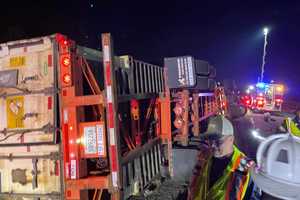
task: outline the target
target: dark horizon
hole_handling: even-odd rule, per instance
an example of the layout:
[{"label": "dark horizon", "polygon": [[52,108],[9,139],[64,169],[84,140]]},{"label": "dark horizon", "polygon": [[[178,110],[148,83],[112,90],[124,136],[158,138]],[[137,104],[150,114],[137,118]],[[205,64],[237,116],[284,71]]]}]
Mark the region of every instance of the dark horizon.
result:
[{"label": "dark horizon", "polygon": [[300,97],[300,90],[298,90],[300,83],[298,76],[300,69],[298,62],[298,49],[300,45],[300,19],[300,2],[292,1],[279,2],[267,1],[251,1],[251,3],[230,1],[223,2],[213,1],[208,2],[204,1],[166,1],[162,2],[156,1],[147,2],[133,1],[128,2],[104,1],[100,2],[95,0],[84,1],[76,0],[62,3],[56,0],[36,3],[32,1],[17,2],[11,1],[9,6],[1,12],[1,23],[0,42],[2,42],[51,34],[57,32],[65,34],[79,43],[86,46],[100,49],[100,35],[104,32],[112,32],[115,44],[115,51],[117,55],[129,54],[146,61],[162,65],[164,57],[191,55],[199,59],[207,60],[217,68],[218,79],[234,79],[242,86],[256,82],[259,75],[262,60],[263,42],[262,30],[264,26],[270,27],[269,42],[267,49],[265,81],[275,80],[287,85],[289,97]]}]

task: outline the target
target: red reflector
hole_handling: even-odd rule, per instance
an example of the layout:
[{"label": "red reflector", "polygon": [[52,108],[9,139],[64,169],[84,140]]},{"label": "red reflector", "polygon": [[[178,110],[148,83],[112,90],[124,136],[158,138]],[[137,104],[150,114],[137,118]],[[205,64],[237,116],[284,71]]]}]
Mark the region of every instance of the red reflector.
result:
[{"label": "red reflector", "polygon": [[63,81],[65,84],[69,84],[71,81],[71,75],[69,74],[65,74],[63,77]]},{"label": "red reflector", "polygon": [[[63,127],[63,133],[62,131],[63,135],[62,133],[64,144],[64,150],[65,160],[68,161],[70,160],[69,155],[69,146],[66,141],[70,140],[69,139],[68,137],[69,133],[69,129],[68,124],[64,124]],[[67,167],[66,165],[66,169],[70,169]],[[68,172],[67,170],[66,172]]]},{"label": "red reflector", "polygon": [[48,67],[52,67],[52,55],[50,55],[52,54],[48,55]]},{"label": "red reflector", "polygon": [[52,97],[50,95],[48,98],[48,110],[51,110],[52,108]]}]

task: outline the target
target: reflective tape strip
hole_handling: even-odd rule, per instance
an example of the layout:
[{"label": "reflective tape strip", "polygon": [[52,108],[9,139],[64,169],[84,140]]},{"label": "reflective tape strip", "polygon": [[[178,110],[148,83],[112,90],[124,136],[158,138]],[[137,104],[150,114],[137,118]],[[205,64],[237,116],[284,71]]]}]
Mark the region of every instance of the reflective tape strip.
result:
[{"label": "reflective tape strip", "polygon": [[108,123],[109,128],[114,128],[114,113],[113,104],[112,103],[108,103],[108,109],[109,121],[109,125]]},{"label": "reflective tape strip", "polygon": [[109,49],[110,49],[108,45],[104,45],[103,50],[103,56],[104,62],[109,62],[110,60],[110,53]]},{"label": "reflective tape strip", "polygon": [[111,70],[110,66],[111,68],[110,62],[105,62],[106,74],[106,84],[107,86],[111,85]]},{"label": "reflective tape strip", "polygon": [[63,110],[64,122],[65,124],[68,123],[68,113],[67,109],[65,109]]},{"label": "reflective tape strip", "polygon": [[110,128],[109,130],[110,138],[110,145],[115,145],[116,144],[115,141],[114,128]]},{"label": "reflective tape strip", "polygon": [[110,149],[111,159],[112,157],[111,162],[111,170],[113,171],[117,171],[117,152],[116,145],[112,145],[111,144]]},{"label": "reflective tape strip", "polygon": [[199,97],[212,96],[214,96],[214,93],[199,93]]},{"label": "reflective tape strip", "polygon": [[112,87],[111,86],[107,86],[106,93],[107,91],[107,103],[112,103]]},{"label": "reflective tape strip", "polygon": [[118,187],[117,181],[118,177],[117,176],[117,172],[112,172],[112,181],[113,187]]}]

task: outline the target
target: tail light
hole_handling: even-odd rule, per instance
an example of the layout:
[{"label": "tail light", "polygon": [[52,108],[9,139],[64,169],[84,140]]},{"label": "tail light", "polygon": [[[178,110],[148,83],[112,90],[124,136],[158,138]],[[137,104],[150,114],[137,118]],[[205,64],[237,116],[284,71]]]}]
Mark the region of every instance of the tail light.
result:
[{"label": "tail light", "polygon": [[68,46],[69,43],[67,39],[63,39],[65,40],[62,40],[62,44],[66,46]]},{"label": "tail light", "polygon": [[69,67],[71,65],[71,61],[69,56],[62,56],[61,61],[61,65],[65,67]]},{"label": "tail light", "polygon": [[250,105],[250,100],[246,100],[246,104],[249,105]]},{"label": "tail light", "polygon": [[60,76],[62,87],[68,87],[72,85],[72,58],[70,52],[71,46],[74,46],[74,43],[63,35],[57,34],[56,37],[56,39],[59,45],[59,51],[60,55],[59,59],[60,65]]},{"label": "tail light", "polygon": [[262,100],[258,100],[257,103],[258,106],[263,106],[264,105],[264,101]]},{"label": "tail light", "polygon": [[61,54],[60,61],[60,66],[61,66],[60,68],[61,70],[63,87],[67,86],[71,86],[72,79],[71,74],[72,73],[71,69],[72,65],[71,58],[70,54],[63,54],[62,56]]},{"label": "tail light", "polygon": [[71,81],[71,75],[69,74],[64,74],[63,77],[63,81],[65,84],[69,84]]},{"label": "tail light", "polygon": [[275,99],[275,104],[276,106],[280,106],[281,103],[282,105],[283,99]]},{"label": "tail light", "polygon": [[57,34],[56,37],[56,39],[61,47],[61,48],[65,48],[69,46],[69,42],[67,38],[63,35],[59,34]]}]

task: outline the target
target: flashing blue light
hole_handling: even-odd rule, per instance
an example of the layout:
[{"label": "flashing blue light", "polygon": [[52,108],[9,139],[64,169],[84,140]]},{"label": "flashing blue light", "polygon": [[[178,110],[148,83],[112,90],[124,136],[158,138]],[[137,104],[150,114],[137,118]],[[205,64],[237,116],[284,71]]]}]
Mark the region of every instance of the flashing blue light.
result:
[{"label": "flashing blue light", "polygon": [[265,88],[266,84],[262,82],[260,82],[256,84],[256,87],[261,88]]}]

